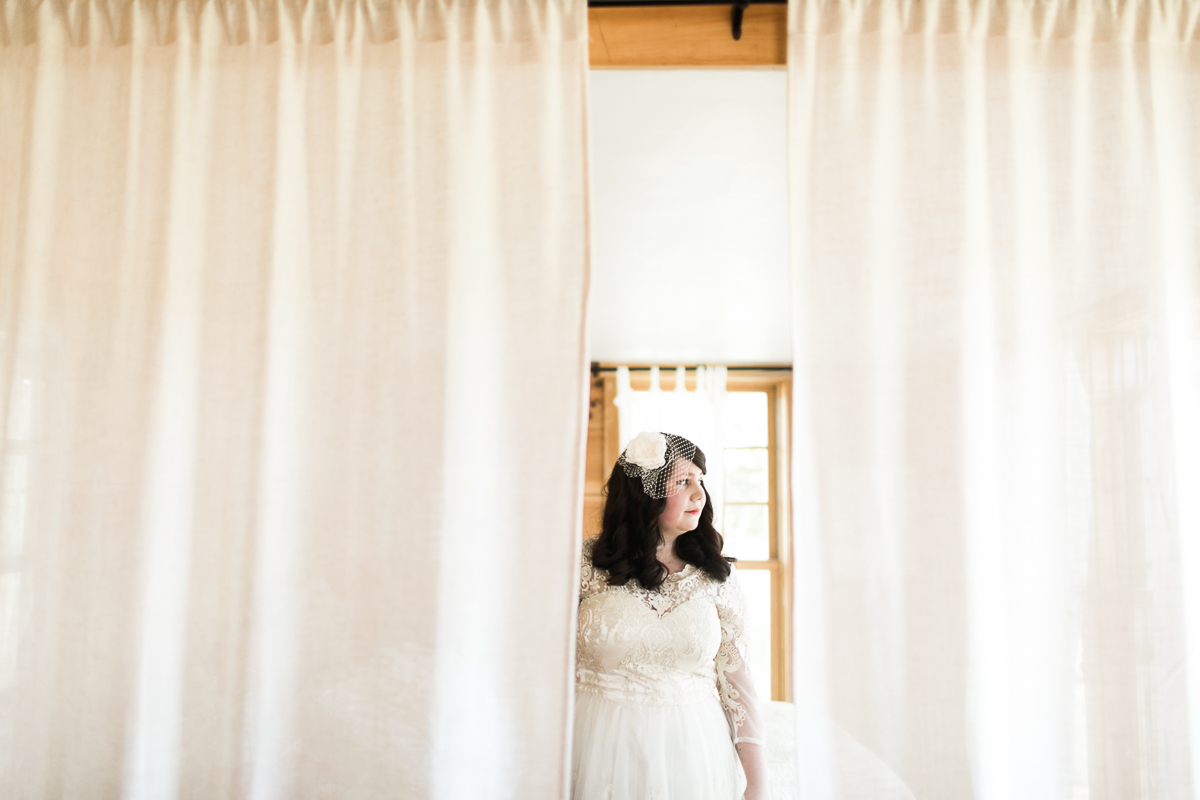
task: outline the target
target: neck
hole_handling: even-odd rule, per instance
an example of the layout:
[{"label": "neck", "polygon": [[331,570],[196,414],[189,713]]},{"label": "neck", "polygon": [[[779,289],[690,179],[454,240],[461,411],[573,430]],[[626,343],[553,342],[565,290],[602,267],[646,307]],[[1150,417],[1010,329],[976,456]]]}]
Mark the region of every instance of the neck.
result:
[{"label": "neck", "polygon": [[675,541],[681,533],[680,531],[666,531],[660,529],[659,533],[661,540],[659,547],[660,551],[664,551],[667,553],[673,553],[673,546]]}]

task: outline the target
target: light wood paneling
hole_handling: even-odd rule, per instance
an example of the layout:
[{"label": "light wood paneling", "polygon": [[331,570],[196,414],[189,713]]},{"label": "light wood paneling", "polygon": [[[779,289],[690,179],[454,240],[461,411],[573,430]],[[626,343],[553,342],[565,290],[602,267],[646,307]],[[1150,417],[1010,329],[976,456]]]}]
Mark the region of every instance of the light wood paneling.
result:
[{"label": "light wood paneling", "polygon": [[782,67],[786,65],[787,39],[787,5],[751,5],[744,13],[742,39],[734,41],[731,30],[731,6],[697,6],[589,8],[590,61],[592,68],[721,67]]},{"label": "light wood paneling", "polygon": [[603,500],[602,496],[584,496],[584,518],[583,522],[584,538],[593,538],[600,535],[601,530],[601,516],[603,508]]},{"label": "light wood paneling", "polygon": [[603,378],[604,426],[604,444],[603,475],[606,482],[621,453],[621,448],[618,409],[615,404],[616,390],[616,378],[614,374],[608,372]]},{"label": "light wood paneling", "polygon": [[604,408],[603,383],[602,379],[593,379],[590,402],[584,496],[597,496],[601,495],[606,478],[604,467]]},{"label": "light wood paneling", "polygon": [[607,447],[606,424],[609,412],[605,392],[606,381],[611,382],[611,377],[596,376],[591,379],[589,410],[589,424],[585,473],[583,531],[585,539],[596,536],[600,533],[600,515],[603,503],[603,488],[611,468],[605,461]]}]

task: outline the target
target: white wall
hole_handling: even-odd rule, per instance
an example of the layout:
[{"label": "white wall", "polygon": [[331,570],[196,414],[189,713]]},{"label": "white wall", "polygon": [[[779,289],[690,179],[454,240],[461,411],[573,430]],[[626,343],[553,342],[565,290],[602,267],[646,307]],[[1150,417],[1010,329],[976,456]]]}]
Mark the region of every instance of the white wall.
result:
[{"label": "white wall", "polygon": [[786,72],[769,70],[657,70],[653,71],[592,71],[590,104],[593,210],[593,275],[591,309],[591,360],[632,363],[791,363],[787,235]]}]

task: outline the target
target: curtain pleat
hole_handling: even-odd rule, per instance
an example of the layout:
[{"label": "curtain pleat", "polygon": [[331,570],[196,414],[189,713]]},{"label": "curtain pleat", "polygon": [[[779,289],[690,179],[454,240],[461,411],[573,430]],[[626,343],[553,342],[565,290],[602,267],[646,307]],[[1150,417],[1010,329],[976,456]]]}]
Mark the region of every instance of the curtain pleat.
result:
[{"label": "curtain pleat", "polygon": [[428,42],[447,41],[491,43],[536,42],[546,37],[565,42],[587,41],[586,19],[577,13],[575,0],[424,0],[418,2],[395,0],[6,0],[0,7],[0,46],[36,45],[43,37],[64,38],[74,47],[90,45],[127,46],[133,44],[175,45],[181,37],[197,42],[209,39],[225,45],[254,43],[272,44],[284,37],[298,44],[315,45],[356,38],[374,45],[400,40]]},{"label": "curtain pleat", "polygon": [[336,2],[0,0],[0,618],[0,795],[6,798],[558,798],[566,784],[572,640],[587,384],[584,342],[587,272],[585,4],[576,0],[351,0]]},{"label": "curtain pleat", "polygon": [[837,742],[847,733],[885,762],[917,798],[1193,798],[1200,775],[1200,318],[1200,56],[1195,41],[1200,3],[1128,2],[792,0],[789,41],[793,296],[797,369],[795,421],[796,648],[801,797],[859,797],[864,778],[837,757]]}]

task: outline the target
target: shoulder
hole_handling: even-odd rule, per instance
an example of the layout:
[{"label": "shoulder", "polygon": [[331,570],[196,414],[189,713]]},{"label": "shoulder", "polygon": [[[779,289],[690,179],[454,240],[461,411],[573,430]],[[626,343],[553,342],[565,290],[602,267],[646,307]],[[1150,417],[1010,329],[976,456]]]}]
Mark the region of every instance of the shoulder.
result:
[{"label": "shoulder", "polygon": [[740,616],[744,611],[744,596],[738,578],[736,565],[730,563],[730,573],[726,580],[719,582],[714,580],[716,601],[719,607],[723,607]]},{"label": "shoulder", "polygon": [[738,586],[738,578],[736,562],[727,562],[729,569],[729,574],[724,578],[712,575],[709,571],[702,567],[694,565],[693,566],[697,574],[703,582],[710,586],[715,593],[723,593],[731,590]]}]

